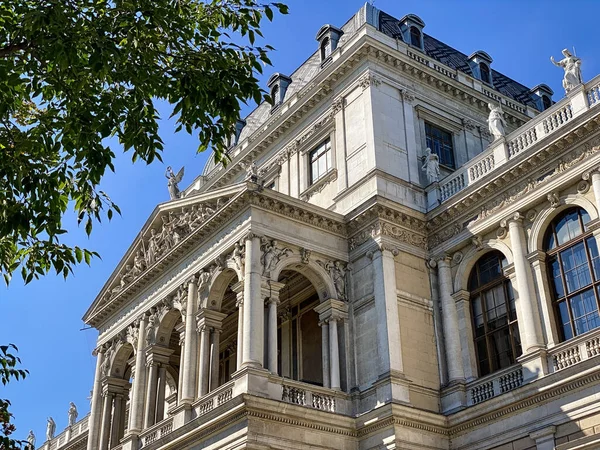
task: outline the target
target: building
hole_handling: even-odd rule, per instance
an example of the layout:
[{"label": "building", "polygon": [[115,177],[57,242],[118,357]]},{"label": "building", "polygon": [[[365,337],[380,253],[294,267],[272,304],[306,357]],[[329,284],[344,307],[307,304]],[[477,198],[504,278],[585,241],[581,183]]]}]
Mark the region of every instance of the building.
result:
[{"label": "building", "polygon": [[[158,205],[83,319],[100,331],[91,414],[43,446],[47,449],[366,449],[600,449],[600,257],[596,240],[600,234],[600,76],[586,83],[565,84],[569,94],[555,102],[546,84],[529,88],[494,70],[492,57],[481,50],[467,56],[424,33],[425,22],[413,14],[399,20],[366,3],[341,29],[327,24],[318,31],[314,54],[292,75],[274,74],[268,84],[276,104],[262,104],[240,124],[229,149],[233,162],[225,168],[211,162],[179,198]],[[488,132],[488,118],[499,134]]]}]

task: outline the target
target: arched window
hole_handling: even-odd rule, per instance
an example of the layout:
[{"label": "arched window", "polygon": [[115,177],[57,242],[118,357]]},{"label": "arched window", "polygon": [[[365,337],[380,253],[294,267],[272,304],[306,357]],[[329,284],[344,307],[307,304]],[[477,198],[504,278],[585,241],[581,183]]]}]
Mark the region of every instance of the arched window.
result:
[{"label": "arched window", "polygon": [[488,66],[483,63],[479,64],[481,80],[486,83],[490,84],[491,82],[490,74],[490,70]]},{"label": "arched window", "polygon": [[276,106],[280,103],[279,94],[279,87],[280,86],[276,85],[271,89],[271,97],[273,101],[273,105]]},{"label": "arched window", "polygon": [[552,106],[552,102],[550,98],[546,95],[543,95],[542,98],[543,106],[544,111]]},{"label": "arched window", "polygon": [[412,26],[410,30],[410,39],[411,45],[415,46],[416,47],[421,48],[421,34],[420,30],[416,27]]},{"label": "arched window", "polygon": [[321,53],[321,61],[323,61],[329,57],[331,53],[330,39],[329,38],[325,38],[321,43],[320,49]]},{"label": "arched window", "polygon": [[522,353],[516,316],[515,301],[510,281],[503,271],[506,261],[502,253],[495,251],[485,255],[478,260],[470,275],[469,286],[475,345],[480,377],[514,364],[516,359]]},{"label": "arched window", "polygon": [[596,239],[586,227],[591,218],[586,211],[581,208],[574,208],[566,211],[554,219],[546,233],[545,240],[545,249],[548,255],[548,267],[553,293],[555,312],[561,334],[564,341],[600,326],[599,310],[600,286],[600,260]]}]

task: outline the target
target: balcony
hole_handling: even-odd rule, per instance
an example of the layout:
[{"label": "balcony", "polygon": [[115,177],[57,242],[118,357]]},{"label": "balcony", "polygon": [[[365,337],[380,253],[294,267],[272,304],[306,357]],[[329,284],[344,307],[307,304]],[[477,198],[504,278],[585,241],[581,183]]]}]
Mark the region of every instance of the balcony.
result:
[{"label": "balcony", "polygon": [[600,74],[568,96],[502,139],[497,139],[482,153],[457,170],[440,181],[438,185],[431,185],[428,189],[428,206],[432,209],[447,201],[464,189],[474,184],[508,162],[525,154],[532,152],[533,147],[549,142],[551,138],[559,136],[563,128],[574,121],[574,119],[600,104]]},{"label": "balcony", "polygon": [[72,426],[68,427],[62,432],[51,440],[46,442],[42,448],[45,450],[57,450],[66,447],[70,443],[71,443],[81,436],[88,433],[90,415],[88,414]]},{"label": "balcony", "polygon": [[596,329],[560,344],[554,347],[548,351],[548,368],[553,372],[558,372],[592,358],[600,356],[600,329]]},{"label": "balcony", "polygon": [[467,406],[472,406],[515,389],[523,385],[523,370],[518,364],[507,368],[476,380],[467,385],[467,391],[468,395],[467,402]]}]

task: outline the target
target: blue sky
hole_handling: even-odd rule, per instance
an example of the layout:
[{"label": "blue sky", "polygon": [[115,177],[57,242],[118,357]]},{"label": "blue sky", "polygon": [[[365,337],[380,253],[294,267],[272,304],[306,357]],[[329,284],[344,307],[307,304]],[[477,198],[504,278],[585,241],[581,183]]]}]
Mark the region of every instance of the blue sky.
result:
[{"label": "blue sky", "polygon": [[[201,173],[209,154],[195,154],[196,139],[183,133],[175,134],[172,122],[164,121],[160,130],[165,143],[164,164],[156,163],[151,166],[132,164],[130,156],[117,148],[116,173],[107,175],[103,181],[103,188],[121,208],[123,215],[94,227],[92,237],[88,239],[72,218],[68,217],[66,242],[98,251],[103,259],[93,261],[91,267],[79,266],[67,280],[51,275],[25,286],[17,276],[9,288],[0,287],[0,309],[1,313],[0,344],[13,343],[19,345],[23,366],[32,373],[25,381],[13,382],[7,387],[0,387],[0,398],[10,398],[18,432],[15,437],[25,438],[29,429],[34,429],[39,445],[44,441],[46,417],[52,416],[57,424],[57,434],[66,427],[69,401],[76,402],[82,418],[89,410],[88,396],[92,387],[95,359],[91,354],[97,337],[96,330],[85,330],[81,318],[156,205],[169,199],[164,174],[166,165],[172,165],[176,171],[184,164],[186,174],[182,184],[186,185]],[[562,70],[552,65],[548,57],[561,58],[561,49],[574,47],[581,58],[584,79],[588,80],[600,73],[600,54],[597,47],[598,37],[592,18],[600,18],[600,2],[595,0],[565,2],[551,0],[533,1],[402,0],[375,0],[375,6],[399,18],[408,13],[418,14],[426,23],[425,32],[467,54],[482,49],[493,57],[493,68],[530,87],[545,82],[555,91],[555,101],[563,97]],[[267,41],[278,50],[271,55],[274,67],[266,69],[261,81],[264,86],[268,77],[275,71],[290,75],[317,47],[315,34],[324,23],[342,26],[364,3],[358,0],[287,0],[291,14],[283,17],[277,16],[274,23],[266,25],[263,30]],[[163,116],[168,117],[169,111],[165,108]]]}]

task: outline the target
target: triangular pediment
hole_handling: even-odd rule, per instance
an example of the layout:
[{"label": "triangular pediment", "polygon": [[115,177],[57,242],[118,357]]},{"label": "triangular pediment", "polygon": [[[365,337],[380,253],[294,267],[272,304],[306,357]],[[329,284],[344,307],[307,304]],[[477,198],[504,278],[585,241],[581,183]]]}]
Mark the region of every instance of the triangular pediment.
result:
[{"label": "triangular pediment", "polygon": [[84,316],[83,321],[95,326],[101,317],[105,317],[121,305],[125,299],[138,292],[163,268],[188,250],[197,241],[199,236],[204,236],[220,225],[230,215],[225,213],[247,189],[247,183],[240,183],[199,195],[195,195],[157,205],[114,271]]}]

